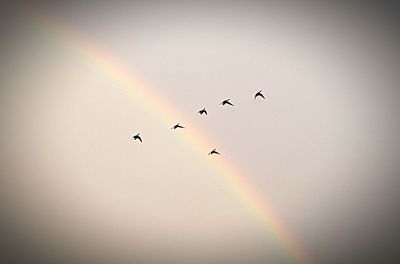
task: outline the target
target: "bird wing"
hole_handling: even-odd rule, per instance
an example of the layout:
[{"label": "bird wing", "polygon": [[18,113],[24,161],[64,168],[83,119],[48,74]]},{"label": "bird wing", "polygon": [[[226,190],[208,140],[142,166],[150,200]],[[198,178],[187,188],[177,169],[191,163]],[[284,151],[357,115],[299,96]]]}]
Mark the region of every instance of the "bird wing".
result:
[{"label": "bird wing", "polygon": [[257,94],[256,92],[255,99],[259,96],[263,98],[264,99],[265,99],[264,95],[260,92],[258,92]]},{"label": "bird wing", "polygon": [[235,106],[233,104],[228,101],[225,103],[228,104],[232,106]]},{"label": "bird wing", "polygon": [[141,137],[138,137],[138,138],[140,141],[141,143],[142,141]]}]

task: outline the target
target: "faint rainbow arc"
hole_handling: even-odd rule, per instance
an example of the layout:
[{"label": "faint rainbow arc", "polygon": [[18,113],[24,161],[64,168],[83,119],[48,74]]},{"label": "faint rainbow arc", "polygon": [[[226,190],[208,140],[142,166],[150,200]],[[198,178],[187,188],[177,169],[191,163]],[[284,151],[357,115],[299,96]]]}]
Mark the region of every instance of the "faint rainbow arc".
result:
[{"label": "faint rainbow arc", "polygon": [[[109,53],[102,49],[88,38],[57,18],[47,13],[30,13],[37,22],[49,32],[61,39],[64,44],[68,47],[79,53],[116,82],[122,85],[123,89],[136,99],[141,98],[152,112],[156,111],[162,118],[164,122],[178,120],[189,120],[180,113],[168,102],[148,87],[150,86],[146,84],[120,63]],[[270,204],[243,175],[244,175],[236,166],[225,157],[206,162],[213,163],[213,167],[223,178],[230,188],[249,209],[258,216],[259,220],[266,226],[269,231],[287,250],[292,261],[298,263],[311,263],[311,259],[308,253],[299,242],[292,232],[286,226],[276,211]],[[212,147],[205,135],[199,128],[190,123],[191,128],[191,133],[185,134],[188,144],[204,157]]]}]

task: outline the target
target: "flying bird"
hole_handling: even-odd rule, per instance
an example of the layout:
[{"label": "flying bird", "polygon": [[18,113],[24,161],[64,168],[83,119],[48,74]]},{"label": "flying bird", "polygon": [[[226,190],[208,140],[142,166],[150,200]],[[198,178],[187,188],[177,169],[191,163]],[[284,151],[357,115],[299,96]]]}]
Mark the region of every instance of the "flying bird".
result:
[{"label": "flying bird", "polygon": [[138,141],[142,142],[142,140],[140,136],[140,133],[138,133],[138,134],[133,136],[132,139],[135,140],[140,140]]},{"label": "flying bird", "polygon": [[233,106],[234,106],[230,101],[230,99],[227,99],[223,101],[219,104],[224,106],[226,104]]},{"label": "flying bird", "polygon": [[264,100],[265,98],[263,94],[262,95],[262,90],[261,90],[255,94],[254,99],[255,99],[259,96],[263,98]]},{"label": "flying bird", "polygon": [[178,128],[185,128],[178,123],[172,127],[171,128],[171,129],[175,129],[174,130]]},{"label": "flying bird", "polygon": [[216,154],[219,155],[221,154],[215,150],[217,149],[213,149],[208,155]]},{"label": "flying bird", "polygon": [[203,114],[207,115],[207,112],[205,108],[204,108],[201,110],[197,112],[201,115]]}]

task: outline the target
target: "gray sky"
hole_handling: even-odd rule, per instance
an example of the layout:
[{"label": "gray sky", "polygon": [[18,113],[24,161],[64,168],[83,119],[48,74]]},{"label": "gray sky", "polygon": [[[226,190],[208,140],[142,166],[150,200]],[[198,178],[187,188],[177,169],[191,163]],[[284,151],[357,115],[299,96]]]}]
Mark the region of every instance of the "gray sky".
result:
[{"label": "gray sky", "polygon": [[[55,16],[110,53],[186,116],[189,120],[164,120],[144,103],[134,99],[116,82],[64,41],[30,19],[28,8],[6,7],[1,20],[0,68],[1,168],[2,222],[1,229],[9,256],[22,255],[32,259],[50,258],[111,263],[288,263],[288,253],[229,188],[225,181],[184,139],[192,130],[172,131],[168,128],[177,122],[196,124],[223,155],[215,159],[227,157],[244,172],[245,176],[276,209],[284,222],[318,263],[361,263],[376,257],[392,258],[391,246],[398,229],[396,222],[399,180],[398,59],[396,30],[388,7],[330,5],[246,2],[185,4],[176,2],[143,2],[115,4],[42,4],[42,10]],[[131,135],[141,131],[144,143],[130,142]],[[255,102],[253,95],[262,89],[268,100]],[[219,102],[230,97],[235,107],[220,107]],[[208,117],[198,116],[197,110],[207,107]]]}]

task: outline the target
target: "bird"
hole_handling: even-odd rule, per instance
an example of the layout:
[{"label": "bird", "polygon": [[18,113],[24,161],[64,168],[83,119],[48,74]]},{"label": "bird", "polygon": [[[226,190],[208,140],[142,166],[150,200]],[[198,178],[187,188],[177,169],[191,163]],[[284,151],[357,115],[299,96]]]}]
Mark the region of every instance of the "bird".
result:
[{"label": "bird", "polygon": [[140,137],[140,133],[137,134],[132,137],[133,140],[137,140],[137,139],[141,142],[142,142],[142,138]]},{"label": "bird", "polygon": [[213,149],[208,155],[216,154],[219,155],[221,154],[215,150],[217,149]]},{"label": "bird", "polygon": [[201,115],[203,114],[207,115],[207,112],[205,108],[204,108],[201,110],[197,112]]},{"label": "bird", "polygon": [[227,99],[223,101],[219,104],[224,106],[226,104],[233,106],[234,106],[230,101],[230,99]]},{"label": "bird", "polygon": [[172,127],[171,128],[171,129],[175,129],[174,130],[178,128],[186,128],[182,126],[178,123]]},{"label": "bird", "polygon": [[257,99],[258,96],[263,97],[261,98],[265,99],[264,95],[261,93],[263,91],[261,90],[255,94],[254,99]]}]

